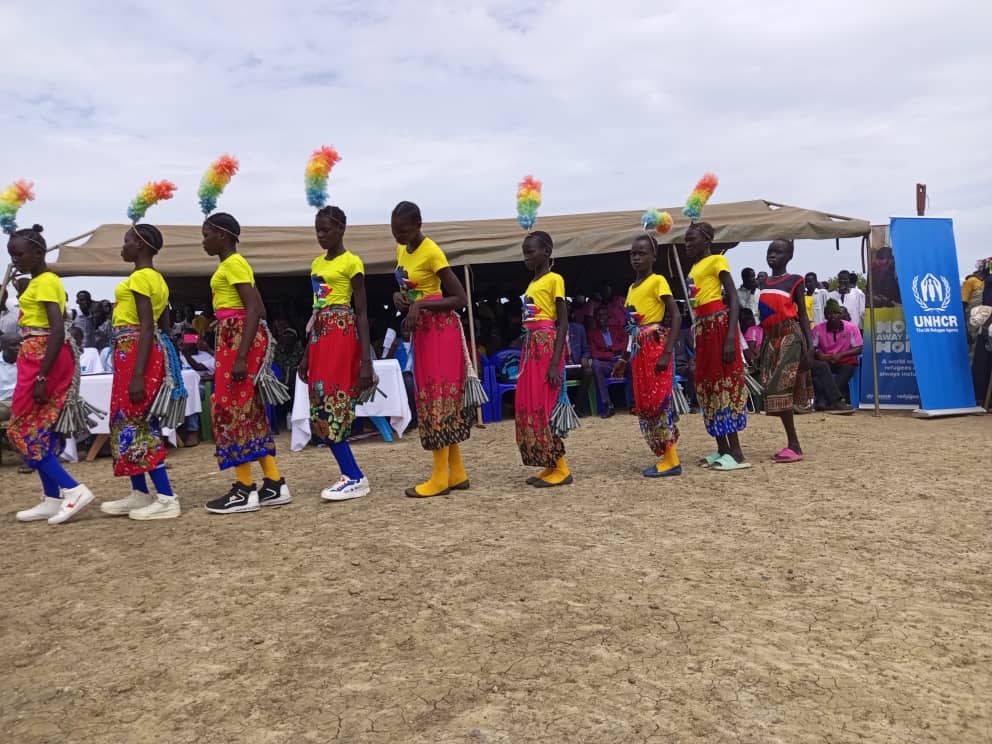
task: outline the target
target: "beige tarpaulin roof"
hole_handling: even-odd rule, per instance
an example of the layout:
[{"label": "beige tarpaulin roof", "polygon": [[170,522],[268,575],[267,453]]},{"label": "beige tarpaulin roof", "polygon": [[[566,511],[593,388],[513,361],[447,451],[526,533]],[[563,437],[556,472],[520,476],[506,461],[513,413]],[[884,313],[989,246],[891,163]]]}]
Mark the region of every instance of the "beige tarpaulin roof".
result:
[{"label": "beige tarpaulin roof", "polygon": [[[857,237],[870,233],[869,222],[761,200],[711,205],[705,208],[704,218],[715,227],[717,244],[780,239],[827,239]],[[523,232],[514,219],[425,223],[423,232],[441,245],[452,265],[520,262]],[[537,226],[553,235],[556,258],[625,251],[639,230],[643,210],[540,217]],[[306,276],[313,258],[319,253],[312,226],[294,227],[243,227],[240,249],[259,276]],[[64,246],[53,269],[62,276],[127,275],[132,268],[121,260],[120,249],[127,224],[100,225],[80,247]],[[202,252],[200,226],[158,226],[164,234],[166,248],[156,257],[156,266],[167,278],[208,276],[216,269],[216,259]],[[397,250],[388,225],[354,225],[347,228],[346,245],[363,259],[368,275],[393,273]],[[663,243],[682,243],[688,221],[676,207],[670,210],[675,222],[672,232],[660,237]]]}]

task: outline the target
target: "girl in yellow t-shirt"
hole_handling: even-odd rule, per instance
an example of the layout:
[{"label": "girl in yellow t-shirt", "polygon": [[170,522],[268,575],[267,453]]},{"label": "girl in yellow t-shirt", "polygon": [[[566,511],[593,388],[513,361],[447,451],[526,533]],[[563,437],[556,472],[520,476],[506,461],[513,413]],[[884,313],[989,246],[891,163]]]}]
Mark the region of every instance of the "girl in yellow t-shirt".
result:
[{"label": "girl in yellow t-shirt", "polygon": [[[210,281],[214,310],[217,320],[215,386],[211,400],[217,459],[221,469],[235,467],[236,481],[226,495],[206,503],[205,508],[212,513],[234,513],[259,510],[260,506],[280,505],[291,502],[290,492],[279,472],[275,459],[275,449],[263,402],[255,383],[266,361],[270,338],[265,323],[265,309],[255,283],[252,268],[237,249],[241,229],[237,220],[227,213],[214,213],[207,217],[202,227],[203,249],[209,255],[218,257],[220,262]],[[256,489],[251,472],[251,462],[259,461],[263,472],[263,482],[260,489]]]},{"label": "girl in yellow t-shirt", "polygon": [[347,440],[355,415],[355,407],[359,394],[373,385],[373,369],[369,334],[363,264],[360,258],[345,248],[346,214],[337,206],[325,206],[316,213],[315,224],[317,242],[326,253],[315,258],[311,267],[311,280],[313,291],[313,314],[304,354],[298,370],[301,379],[309,384],[311,430],[318,439],[329,447],[342,473],[336,484],[323,489],[320,497],[329,501],[341,501],[366,496],[370,490],[369,481],[357,464]]},{"label": "girl in yellow t-shirt", "polygon": [[[110,438],[115,477],[130,476],[131,492],[126,498],[101,503],[101,511],[111,515],[125,515],[137,520],[168,519],[180,516],[181,511],[178,499],[172,489],[165,467],[166,454],[160,421],[149,418],[149,410],[170,369],[166,356],[168,352],[156,332],[156,326],[168,333],[168,285],[153,264],[154,257],[163,246],[163,235],[154,225],[138,223],[126,232],[121,253],[124,261],[134,264],[135,270],[115,290],[115,305],[112,318],[114,371],[110,415]],[[150,474],[157,496],[150,495],[145,473]]]},{"label": "girl in yellow t-shirt", "polygon": [[561,275],[551,271],[552,239],[547,232],[535,231],[525,237],[522,246],[524,265],[535,274],[524,293],[523,324],[526,332],[515,396],[516,440],[524,465],[544,468],[539,474],[526,480],[528,484],[541,488],[572,484],[573,479],[565,460],[564,439],[552,424],[552,416],[563,392],[563,355],[568,329],[564,281]]},{"label": "girl in yellow t-shirt", "polygon": [[20,297],[20,328],[22,340],[17,360],[17,376],[8,425],[8,439],[27,464],[39,474],[44,496],[36,507],[17,512],[16,519],[21,522],[47,520],[51,524],[59,524],[68,520],[86,508],[94,499],[93,492],[70,476],[58,460],[66,442],[64,434],[56,429],[63,408],[78,405],[78,400],[70,399],[72,384],[79,374],[78,363],[66,337],[64,317],[66,295],[61,279],[48,269],[45,258],[47,247],[40,224],[28,229],[15,230],[9,235],[8,250],[11,262],[18,273],[31,275],[30,283]]},{"label": "girl in yellow t-shirt", "polygon": [[[632,348],[622,358],[612,376],[622,378],[626,363],[631,363],[635,410],[639,418],[641,430],[649,447],[661,460],[643,471],[644,477],[665,477],[681,475],[682,470],[676,449],[679,433],[674,417],[673,392],[674,368],[672,356],[681,325],[681,316],[667,280],[653,271],[657,255],[657,244],[651,235],[645,234],[634,239],[630,252],[630,262],[636,276],[627,293],[626,306]],[[661,323],[667,316],[670,320],[670,327]]]},{"label": "girl in yellow t-shirt", "polygon": [[435,242],[423,235],[421,212],[415,203],[403,201],[393,209],[390,226],[397,245],[396,278],[400,289],[392,295],[397,310],[406,314],[402,327],[413,334],[414,377],[416,382],[418,427],[423,447],[433,453],[433,471],[428,481],[405,490],[408,497],[430,497],[470,487],[459,444],[469,438],[476,415],[475,405],[466,405],[464,397],[468,363],[458,312],[468,304],[464,287],[452,271],[443,252]]},{"label": "girl in yellow t-shirt", "polygon": [[738,328],[739,302],[729,264],[724,256],[710,253],[715,232],[709,223],[700,222],[691,225],[686,233],[686,251],[693,265],[688,278],[689,300],[693,311],[696,352],[695,387],[707,432],[716,439],[717,451],[706,457],[702,464],[715,470],[733,470],[751,467],[744,459],[737,433],[747,425],[745,373],[740,349]]}]

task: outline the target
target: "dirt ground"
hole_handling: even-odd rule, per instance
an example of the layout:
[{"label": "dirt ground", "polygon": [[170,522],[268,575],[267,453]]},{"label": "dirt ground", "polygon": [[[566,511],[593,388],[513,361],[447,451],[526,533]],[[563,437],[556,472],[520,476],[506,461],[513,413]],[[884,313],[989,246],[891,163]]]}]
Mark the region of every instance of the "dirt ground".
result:
[{"label": "dirt ground", "polygon": [[[34,503],[38,485],[7,462],[0,471],[0,741],[13,743],[232,742],[514,742],[992,742],[992,600],[989,465],[992,417],[920,422],[900,413],[877,418],[861,413],[847,418],[814,414],[798,419],[808,459],[800,464],[772,465],[770,455],[784,444],[778,421],[754,416],[743,440],[755,468],[747,472],[711,473],[692,464],[710,449],[698,415],[683,421],[684,477],[658,481],[639,475],[651,459],[632,416],[588,420],[567,442],[576,485],[540,491],[528,487],[514,447],[512,420],[475,431],[465,450],[473,489],[425,501],[403,498],[403,488],[428,472],[430,460],[415,436],[396,443],[362,442],[354,450],[374,483],[371,497],[349,503],[325,504],[317,494],[332,479],[331,456],[323,449],[291,454],[282,435],[280,463],[296,499],[285,507],[238,515],[209,515],[202,503],[226,490],[230,476],[217,471],[208,445],[170,453],[171,475],[186,511],[181,519],[153,524],[103,516],[95,506],[68,525],[17,524],[13,513]],[[103,499],[125,494],[103,459],[69,468]]]}]

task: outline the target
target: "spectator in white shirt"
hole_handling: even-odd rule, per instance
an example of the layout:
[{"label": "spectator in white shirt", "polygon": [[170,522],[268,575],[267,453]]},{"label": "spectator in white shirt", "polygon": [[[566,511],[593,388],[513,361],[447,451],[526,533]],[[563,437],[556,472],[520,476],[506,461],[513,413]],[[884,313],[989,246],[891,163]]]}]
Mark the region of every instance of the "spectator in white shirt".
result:
[{"label": "spectator in white shirt", "polygon": [[16,335],[19,331],[19,307],[17,302],[10,297],[9,289],[5,288],[0,296],[0,335],[12,334]]},{"label": "spectator in white shirt", "polygon": [[[183,357],[181,365],[184,369],[193,369],[200,375],[200,390],[201,400],[205,395],[205,388],[203,382],[213,378],[216,366],[215,357],[211,353],[204,337],[193,334],[184,334],[182,338],[183,343],[181,350]],[[192,414],[186,417],[183,427],[185,431],[183,441],[185,446],[197,446],[200,442],[200,414]]]},{"label": "spectator in white shirt", "polygon": [[805,275],[805,284],[807,295],[812,298],[812,313],[810,317],[811,322],[816,325],[825,321],[825,307],[826,303],[829,298],[829,293],[821,287],[815,272],[810,272]]},{"label": "spectator in white shirt", "polygon": [[838,290],[830,293],[829,298],[835,300],[847,309],[853,323],[862,329],[865,309],[865,295],[855,284],[849,271],[840,271],[838,275]]},{"label": "spectator in white shirt", "polygon": [[759,302],[760,288],[753,268],[747,267],[742,270],[741,275],[742,283],[738,290],[739,303],[741,308],[750,309],[755,319],[760,318],[759,307]]},{"label": "spectator in white shirt", "polygon": [[3,334],[0,338],[0,374],[0,422],[4,422],[10,419],[12,402],[17,376],[16,361],[20,344],[19,336],[12,334]]}]

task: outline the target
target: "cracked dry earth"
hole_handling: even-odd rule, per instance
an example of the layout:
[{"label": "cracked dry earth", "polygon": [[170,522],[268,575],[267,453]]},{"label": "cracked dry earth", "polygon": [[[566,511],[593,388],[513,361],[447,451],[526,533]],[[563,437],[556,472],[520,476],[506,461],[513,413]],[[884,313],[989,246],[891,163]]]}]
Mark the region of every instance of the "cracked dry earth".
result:
[{"label": "cracked dry earth", "polygon": [[[206,446],[170,453],[171,474],[187,510],[179,520],[149,524],[105,517],[95,507],[65,527],[14,523],[14,511],[33,503],[36,482],[7,463],[0,471],[0,741],[8,743],[393,742],[492,744],[507,742],[825,742],[992,742],[992,669],[988,457],[992,418],[917,421],[898,413],[876,419],[861,412],[848,418],[808,415],[797,420],[808,458],[801,464],[772,465],[768,457],[784,444],[778,421],[754,416],[743,443],[756,467],[746,472],[710,473],[691,464],[709,449],[698,415],[683,421],[683,478],[650,482],[639,475],[650,460],[632,416],[590,420],[567,440],[575,486],[538,491],[524,485],[510,421],[475,430],[465,449],[473,489],[429,500],[406,500],[401,489],[427,473],[430,459],[414,436],[396,443],[364,442],[354,448],[376,489],[369,498],[342,504],[323,503],[316,495],[331,479],[330,455],[321,449],[292,454],[283,435],[280,462],[297,499],[287,507],[231,516],[208,515],[201,505],[227,487]],[[103,498],[124,494],[103,459],[70,467]]]}]

